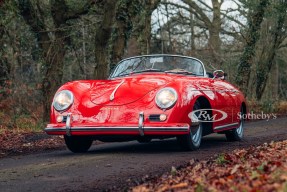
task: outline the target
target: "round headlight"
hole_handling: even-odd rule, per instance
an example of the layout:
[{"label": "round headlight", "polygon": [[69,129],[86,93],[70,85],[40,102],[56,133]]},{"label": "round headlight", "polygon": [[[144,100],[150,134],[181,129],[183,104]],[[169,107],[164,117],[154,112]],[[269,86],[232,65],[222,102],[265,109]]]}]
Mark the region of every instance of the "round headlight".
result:
[{"label": "round headlight", "polygon": [[53,105],[54,107],[57,111],[61,111],[65,110],[73,104],[73,100],[74,100],[72,92],[67,90],[65,90],[58,92],[55,96],[53,101]]},{"label": "round headlight", "polygon": [[166,109],[172,107],[175,103],[177,101],[178,95],[177,97],[177,92],[172,88],[164,88],[160,90],[159,90],[156,95],[155,101],[158,107],[162,109]]}]

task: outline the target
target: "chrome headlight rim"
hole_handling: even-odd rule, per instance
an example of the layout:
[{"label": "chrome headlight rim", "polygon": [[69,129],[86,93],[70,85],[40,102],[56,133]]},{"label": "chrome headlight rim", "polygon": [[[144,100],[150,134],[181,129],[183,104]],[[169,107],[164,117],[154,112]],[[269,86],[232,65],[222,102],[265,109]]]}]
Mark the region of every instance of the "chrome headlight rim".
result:
[{"label": "chrome headlight rim", "polygon": [[[155,99],[156,105],[161,109],[169,109],[173,107],[177,101],[178,99],[178,95],[175,89],[170,87],[166,87],[161,89],[157,92]],[[173,100],[169,105],[165,106],[163,105],[159,99],[159,95],[164,91],[169,91],[173,94],[174,98],[174,102]]]},{"label": "chrome headlight rim", "polygon": [[[70,108],[69,107],[74,103],[74,96],[72,92],[68,90],[62,90],[58,92],[57,92],[55,96],[54,97],[53,102],[53,106],[55,110],[61,112],[66,110]],[[68,96],[69,98],[70,96],[70,102],[63,107],[60,107],[59,103],[56,101],[58,97],[61,94],[67,94]]]}]

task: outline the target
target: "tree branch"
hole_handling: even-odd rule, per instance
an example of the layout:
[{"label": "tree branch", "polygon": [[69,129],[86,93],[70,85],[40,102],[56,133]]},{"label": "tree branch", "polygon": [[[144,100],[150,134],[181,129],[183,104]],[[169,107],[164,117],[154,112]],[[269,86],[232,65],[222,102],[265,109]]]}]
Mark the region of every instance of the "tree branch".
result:
[{"label": "tree branch", "polygon": [[67,23],[65,22],[71,19],[76,19],[80,17],[82,15],[88,13],[88,12],[90,8],[96,1],[94,0],[87,0],[83,6],[79,7],[77,7],[77,9],[72,10],[67,4],[65,0],[52,0],[50,1],[51,9],[51,13],[56,27],[58,27],[62,24]]},{"label": "tree branch", "polygon": [[194,12],[195,16],[198,15],[196,16],[201,18],[201,19],[208,27],[209,29],[212,25],[212,24],[209,18],[208,17],[202,10],[194,1],[190,0],[182,0],[185,4],[189,5],[193,10],[194,8],[193,14]]}]

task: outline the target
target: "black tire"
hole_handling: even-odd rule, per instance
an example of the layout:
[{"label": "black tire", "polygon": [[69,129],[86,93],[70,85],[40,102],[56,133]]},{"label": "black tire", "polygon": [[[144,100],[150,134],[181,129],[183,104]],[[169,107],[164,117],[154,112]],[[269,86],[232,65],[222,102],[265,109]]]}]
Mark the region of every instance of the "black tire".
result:
[{"label": "black tire", "polygon": [[[227,141],[242,141],[244,134],[244,120],[241,115],[239,126],[239,127],[226,132],[225,134]],[[241,106],[241,114],[244,114],[243,108]]]},{"label": "black tire", "polygon": [[65,134],[64,138],[67,148],[71,151],[75,153],[83,153],[88,151],[92,144],[93,140],[85,137],[79,136],[66,136]]},{"label": "black tire", "polygon": [[147,137],[140,137],[142,138],[138,138],[137,141],[140,143],[147,143],[151,142],[152,139]]},{"label": "black tire", "polygon": [[[201,143],[202,137],[202,132],[203,126],[202,122],[199,122],[199,124],[190,128],[190,130],[189,134],[176,137],[182,149],[186,150],[191,151],[199,149]],[[196,101],[193,108],[193,111],[200,109],[200,105],[199,101]]]}]

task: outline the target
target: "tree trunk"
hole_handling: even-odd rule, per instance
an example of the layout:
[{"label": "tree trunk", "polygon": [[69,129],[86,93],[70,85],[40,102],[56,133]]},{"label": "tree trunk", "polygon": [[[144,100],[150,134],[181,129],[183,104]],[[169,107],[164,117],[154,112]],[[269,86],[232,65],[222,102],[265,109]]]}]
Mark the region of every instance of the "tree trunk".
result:
[{"label": "tree trunk", "polygon": [[220,19],[221,13],[221,3],[217,0],[212,0],[213,8],[213,19],[211,23],[211,26],[208,28],[210,37],[208,42],[209,48],[211,51],[212,59],[214,63],[220,70],[222,62],[221,55],[221,41],[220,37],[221,25],[221,17]]},{"label": "tree trunk", "polygon": [[117,62],[121,60],[124,55],[127,44],[133,44],[134,48],[131,53],[127,53],[126,55],[148,54],[150,49],[151,27],[151,16],[152,12],[158,4],[159,0],[154,1],[150,0],[146,1],[131,1],[127,0],[117,1],[113,1],[109,0],[111,1],[106,1],[105,6],[109,13],[110,14],[104,16],[102,24],[98,29],[96,35],[96,67],[94,73],[94,78],[99,79],[104,79],[108,77],[109,68],[114,66]]},{"label": "tree trunk", "polygon": [[[0,49],[0,80],[0,86],[1,86],[0,90],[0,94],[2,94],[2,88],[6,86],[6,82],[9,78],[9,72],[10,74],[9,66],[7,62],[7,60],[4,54],[5,52],[3,48],[3,46],[1,46]],[[4,44],[2,40],[3,40],[4,32],[4,27],[1,22],[0,27],[0,44],[2,45]],[[2,97],[1,98],[2,100]]]},{"label": "tree trunk", "polygon": [[275,26],[273,26],[274,30],[271,31],[272,40],[274,40],[270,42],[271,45],[267,52],[263,52],[267,49],[263,49],[262,54],[264,56],[258,63],[258,67],[256,77],[257,82],[256,83],[256,97],[259,101],[261,99],[265,89],[270,72],[273,65],[276,52],[277,51],[280,44],[284,41],[285,37],[284,35],[285,31],[285,26],[284,28],[285,20],[286,16],[287,2],[286,2],[282,4],[281,3],[277,6],[279,6],[277,10],[278,12],[278,16],[275,22]]},{"label": "tree trunk", "polygon": [[45,22],[44,17],[38,13],[42,13],[39,5],[40,1],[34,1],[33,3],[29,0],[20,0],[19,3],[19,8],[20,12],[26,23],[30,26],[32,30],[35,34],[37,41],[41,50],[43,60],[45,61],[43,67],[44,68],[42,85],[43,99],[43,110],[44,108],[43,118],[44,122],[49,120],[50,108],[53,97],[55,93],[59,87],[62,83],[64,59],[66,51],[65,49],[65,45],[69,44],[69,36],[67,33],[67,20],[72,19],[78,18],[82,14],[86,13],[89,9],[89,8],[93,3],[93,1],[87,1],[85,6],[82,7],[77,10],[70,10],[67,5],[65,0],[50,0],[50,9],[53,22],[56,29],[55,32],[47,32],[47,26],[45,26]]},{"label": "tree trunk", "polygon": [[157,8],[160,2],[160,0],[148,0],[145,5],[143,9],[144,9],[143,13],[138,15],[138,17],[141,17],[144,22],[143,26],[143,30],[140,31],[138,39],[141,50],[141,54],[150,54],[151,38],[151,19],[153,11]]},{"label": "tree trunk", "polygon": [[130,15],[130,12],[132,8],[131,6],[132,2],[128,0],[123,0],[119,2],[118,1],[116,8],[116,13],[113,28],[114,26],[111,37],[110,44],[111,49],[110,54],[110,67],[114,68],[113,67],[117,62],[121,60],[124,53],[127,42],[128,37],[129,38],[132,28],[132,23]]},{"label": "tree trunk", "polygon": [[96,79],[106,79],[108,76],[110,67],[109,66],[110,62],[109,61],[109,49],[110,49],[109,45],[112,32],[112,28],[114,21],[116,9],[116,6],[117,0],[106,0],[104,6],[104,13],[105,13],[102,21],[98,26],[96,30],[95,43],[95,66],[94,73],[93,77]]},{"label": "tree trunk", "polygon": [[[208,30],[209,35],[208,40],[209,57],[210,56],[212,57],[211,60],[216,67],[220,69],[222,61],[221,56],[221,40],[219,34],[220,36],[221,26],[221,6],[223,2],[223,1],[216,0],[212,0],[212,7],[207,5],[204,1],[200,1],[199,3],[196,3],[196,1],[190,0],[181,0],[190,7],[189,8],[188,12],[189,11],[191,15],[195,16],[195,20],[200,20],[200,22],[203,22],[205,26]],[[205,12],[205,9],[201,8],[206,5],[208,10],[212,13],[213,17],[211,21],[210,15]],[[193,19],[192,17],[192,21],[194,21]]]},{"label": "tree trunk", "polygon": [[49,64],[51,64],[46,67],[45,73],[43,75],[44,77],[42,82],[43,100],[44,111],[43,118],[45,121],[49,120],[50,109],[51,105],[54,95],[62,83],[63,71],[64,62],[63,62],[66,50],[65,49],[65,40],[63,36],[63,34],[59,34],[55,40],[48,49],[49,50],[44,49],[43,51],[48,54],[46,54],[44,60],[45,58],[45,63]]},{"label": "tree trunk", "polygon": [[148,0],[141,3],[142,4],[140,9],[141,11],[135,15],[133,19],[132,18],[133,30],[131,36],[131,37],[128,41],[128,48],[126,56],[130,56],[141,55],[150,54],[151,38],[151,17],[152,13],[157,7],[160,1],[161,0]]},{"label": "tree trunk", "polygon": [[115,64],[122,59],[126,45],[127,38],[126,37],[126,32],[124,28],[122,23],[121,23],[117,25],[117,27],[114,32],[113,35],[115,38],[113,41],[111,58],[110,63],[111,67],[115,66]]},{"label": "tree trunk", "polygon": [[149,8],[145,11],[144,18],[144,24],[143,29],[140,33],[138,39],[141,52],[139,53],[143,55],[150,54],[150,50],[151,32],[151,16],[153,9],[151,10],[150,6],[147,7]]},{"label": "tree trunk", "polygon": [[260,2],[254,11],[251,15],[251,17],[248,22],[248,28],[246,40],[247,41],[244,50],[243,54],[240,59],[239,62],[236,79],[236,82],[240,89],[244,92],[247,97],[248,95],[248,89],[249,81],[251,70],[252,60],[255,54],[255,47],[258,40],[260,36],[260,30],[262,21],[264,16],[265,10],[269,3],[269,0],[261,0]]},{"label": "tree trunk", "polygon": [[210,35],[208,43],[209,48],[211,52],[212,60],[213,64],[219,69],[221,68],[222,61],[221,56],[221,42],[219,34],[221,30],[215,27],[208,30]]},{"label": "tree trunk", "polygon": [[190,25],[191,35],[190,40],[191,38],[190,47],[191,51],[189,51],[193,54],[196,54],[194,53],[195,51],[195,28],[194,21],[195,23],[194,18],[194,14],[192,13],[190,13]]}]

